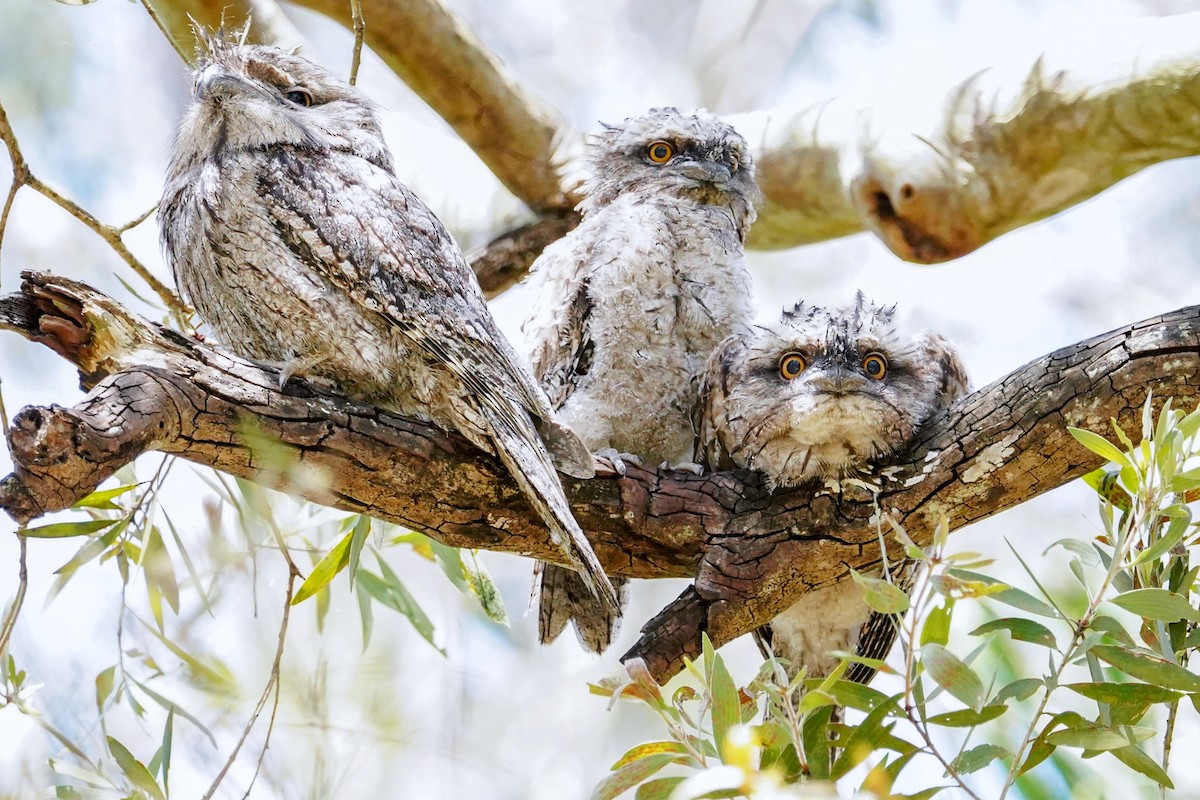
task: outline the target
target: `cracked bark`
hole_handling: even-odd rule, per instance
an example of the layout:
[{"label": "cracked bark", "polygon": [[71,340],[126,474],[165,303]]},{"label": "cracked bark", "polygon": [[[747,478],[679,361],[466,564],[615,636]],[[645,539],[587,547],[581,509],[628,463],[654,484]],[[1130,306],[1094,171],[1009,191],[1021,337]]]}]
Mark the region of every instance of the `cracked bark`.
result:
[{"label": "cracked bark", "polygon": [[[158,450],[301,495],[318,503],[398,522],[448,544],[505,551],[557,562],[561,555],[500,465],[461,438],[295,382],[279,392],[275,374],[131,315],[113,301],[79,282],[28,272],[20,292],[0,299],[0,326],[47,345],[78,367],[88,396],[73,407],[26,407],[15,417],[7,437],[16,469],[0,483],[0,507],[20,522],[69,506],[143,451]],[[643,636],[624,658],[642,657],[660,682],[699,654],[702,631],[719,646],[771,619],[807,591],[848,578],[848,566],[866,570],[879,564],[874,502],[868,497],[835,497],[803,488],[769,494],[753,473],[729,472],[698,476],[630,468],[628,476],[565,481],[574,510],[607,570],[617,575],[640,578],[695,576],[695,584],[643,628]],[[1029,499],[1101,465],[1065,430],[1069,424],[1107,435],[1114,416],[1134,429],[1147,391],[1189,406],[1200,396],[1200,307],[1189,307],[1118,329],[1048,354],[962,400],[929,424],[878,495],[878,504],[924,546],[942,515],[955,530]]]}]

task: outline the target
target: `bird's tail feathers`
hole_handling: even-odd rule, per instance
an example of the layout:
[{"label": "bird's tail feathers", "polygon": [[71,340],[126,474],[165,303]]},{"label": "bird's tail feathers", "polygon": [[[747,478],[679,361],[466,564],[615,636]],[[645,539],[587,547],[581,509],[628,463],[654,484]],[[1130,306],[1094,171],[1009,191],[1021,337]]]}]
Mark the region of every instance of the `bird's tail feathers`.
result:
[{"label": "bird's tail feathers", "polygon": [[617,593],[573,515],[549,454],[528,416],[508,408],[498,411],[485,407],[496,452],[550,532],[553,540],[562,550],[592,595],[615,615],[620,613]]},{"label": "bird's tail feathers", "polygon": [[[589,652],[600,654],[610,646],[620,628],[621,614],[613,612],[588,591],[586,585],[578,573],[556,565],[543,563],[536,578],[539,620],[539,640],[547,645],[561,634],[568,622],[573,622],[581,646]],[[614,577],[610,579],[616,590],[619,604],[625,606],[627,580]]]}]

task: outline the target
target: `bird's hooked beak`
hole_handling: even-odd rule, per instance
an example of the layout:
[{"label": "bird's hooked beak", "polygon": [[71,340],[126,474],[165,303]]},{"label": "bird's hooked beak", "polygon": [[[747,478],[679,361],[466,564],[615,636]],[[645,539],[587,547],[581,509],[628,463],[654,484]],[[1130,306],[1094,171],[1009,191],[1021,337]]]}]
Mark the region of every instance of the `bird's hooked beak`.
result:
[{"label": "bird's hooked beak", "polygon": [[810,386],[823,393],[835,395],[851,394],[862,390],[867,384],[866,378],[839,365],[836,365],[822,370],[817,374],[809,376],[808,381]]},{"label": "bird's hooked beak", "polygon": [[251,82],[231,72],[221,64],[209,63],[198,75],[195,82],[195,95],[197,99],[203,101],[211,99],[217,101],[237,95],[260,91],[258,87]]},{"label": "bird's hooked beak", "polygon": [[706,161],[698,161],[684,165],[681,171],[684,175],[698,183],[711,185],[723,190],[729,187],[732,177],[732,173],[728,165],[722,162]]}]

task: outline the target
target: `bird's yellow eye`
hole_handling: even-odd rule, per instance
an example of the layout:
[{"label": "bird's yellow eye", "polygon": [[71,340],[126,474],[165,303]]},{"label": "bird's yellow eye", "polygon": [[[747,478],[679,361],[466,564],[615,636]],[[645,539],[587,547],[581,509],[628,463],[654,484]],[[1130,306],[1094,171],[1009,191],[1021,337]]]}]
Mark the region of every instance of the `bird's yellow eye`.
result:
[{"label": "bird's yellow eye", "polygon": [[307,107],[313,106],[313,96],[310,91],[302,87],[292,87],[286,91],[285,97],[289,102]]},{"label": "bird's yellow eye", "polygon": [[779,372],[782,378],[786,380],[792,380],[801,374],[807,366],[805,359],[798,353],[788,353],[781,357],[779,364]]},{"label": "bird's yellow eye", "polygon": [[648,147],[646,152],[649,159],[654,163],[659,164],[663,164],[670,160],[675,151],[672,145],[667,142],[659,140],[651,143]]},{"label": "bird's yellow eye", "polygon": [[882,354],[877,352],[870,352],[864,358],[862,364],[863,372],[870,378],[876,380],[881,380],[885,377],[888,365],[886,357]]}]

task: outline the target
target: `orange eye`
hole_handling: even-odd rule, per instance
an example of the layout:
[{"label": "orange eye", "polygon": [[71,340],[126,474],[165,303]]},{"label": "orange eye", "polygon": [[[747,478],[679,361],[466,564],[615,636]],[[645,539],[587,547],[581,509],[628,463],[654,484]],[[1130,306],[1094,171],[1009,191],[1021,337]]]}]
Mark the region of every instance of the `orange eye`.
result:
[{"label": "orange eye", "polygon": [[651,143],[647,148],[646,152],[649,159],[654,163],[659,164],[663,164],[670,160],[675,151],[672,145],[667,142],[659,140]]},{"label": "orange eye", "polygon": [[862,369],[869,378],[876,380],[881,380],[885,377],[888,365],[886,357],[882,354],[877,352],[870,352],[864,358],[862,364]]},{"label": "orange eye", "polygon": [[807,365],[805,360],[801,354],[797,353],[788,353],[781,357],[779,364],[779,372],[782,378],[789,381],[797,377],[803,372]]}]

